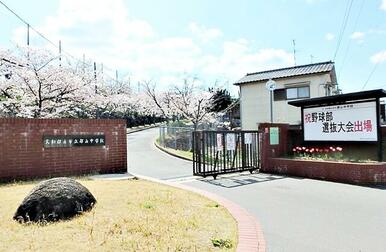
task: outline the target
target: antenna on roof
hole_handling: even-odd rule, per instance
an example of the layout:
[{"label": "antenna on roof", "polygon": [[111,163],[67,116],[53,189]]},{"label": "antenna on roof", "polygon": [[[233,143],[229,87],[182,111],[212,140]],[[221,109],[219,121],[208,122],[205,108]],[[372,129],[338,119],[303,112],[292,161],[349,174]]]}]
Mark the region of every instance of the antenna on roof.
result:
[{"label": "antenna on roof", "polygon": [[295,39],[292,40],[293,44],[293,54],[294,62],[294,66],[296,66],[296,46]]},{"label": "antenna on roof", "polygon": [[314,57],[311,53],[310,58],[310,62],[312,65]]}]

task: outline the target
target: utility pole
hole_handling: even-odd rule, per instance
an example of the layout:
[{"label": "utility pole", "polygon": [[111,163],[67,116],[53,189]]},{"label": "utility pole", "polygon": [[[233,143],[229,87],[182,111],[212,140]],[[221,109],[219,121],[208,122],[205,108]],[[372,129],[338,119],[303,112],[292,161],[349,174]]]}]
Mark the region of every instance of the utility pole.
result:
[{"label": "utility pole", "polygon": [[27,46],[31,45],[30,44],[30,36],[29,29],[30,31],[30,26],[31,25],[27,24]]},{"label": "utility pole", "polygon": [[96,66],[96,62],[94,62],[94,74],[95,88],[95,94],[97,94],[97,74],[96,70],[97,70]]},{"label": "utility pole", "polygon": [[313,62],[314,56],[311,54],[310,57],[311,65]]},{"label": "utility pole", "polygon": [[104,73],[104,66],[102,62],[101,64],[101,72],[100,76],[102,85],[104,84],[104,75],[103,77]]},{"label": "utility pole", "polygon": [[116,70],[116,84],[118,87],[118,70]]},{"label": "utility pole", "polygon": [[30,31],[30,26],[31,25],[27,24],[27,57],[29,61],[30,57],[29,48],[30,42],[30,36],[29,29]]},{"label": "utility pole", "polygon": [[296,44],[295,39],[292,40],[293,44],[293,54],[294,62],[294,66],[296,66]]},{"label": "utility pole", "polygon": [[61,40],[59,40],[59,65],[61,68],[61,57],[62,51],[61,44]]},{"label": "utility pole", "polygon": [[82,64],[83,74],[85,74],[85,54],[83,54],[83,60]]}]

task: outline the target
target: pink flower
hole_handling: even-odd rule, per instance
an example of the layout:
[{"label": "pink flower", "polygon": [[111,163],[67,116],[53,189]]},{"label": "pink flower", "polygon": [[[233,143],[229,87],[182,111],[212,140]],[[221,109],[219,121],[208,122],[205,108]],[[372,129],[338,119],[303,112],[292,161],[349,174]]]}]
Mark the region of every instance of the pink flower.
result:
[{"label": "pink flower", "polygon": [[344,149],[341,147],[336,147],[336,150],[340,152]]},{"label": "pink flower", "polygon": [[298,150],[295,148],[293,148],[292,151],[295,152]]},{"label": "pink flower", "polygon": [[302,147],[302,150],[305,150],[306,148],[307,147]]}]

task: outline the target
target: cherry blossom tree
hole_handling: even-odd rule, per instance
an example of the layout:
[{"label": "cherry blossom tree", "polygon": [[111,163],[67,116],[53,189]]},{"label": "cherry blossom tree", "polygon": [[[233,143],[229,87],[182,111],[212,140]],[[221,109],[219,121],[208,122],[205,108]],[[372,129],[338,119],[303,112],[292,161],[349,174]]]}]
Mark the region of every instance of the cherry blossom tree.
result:
[{"label": "cherry blossom tree", "polygon": [[194,129],[198,128],[199,124],[206,122],[214,122],[214,113],[209,110],[213,104],[213,93],[207,91],[196,84],[197,79],[193,78],[184,78],[182,86],[175,85],[167,94],[171,109],[175,111],[179,114],[193,123]]},{"label": "cherry blossom tree", "polygon": [[1,108],[5,114],[13,116],[41,118],[53,117],[72,116],[70,108],[80,101],[85,101],[89,99],[90,93],[94,92],[92,84],[92,75],[88,74],[81,75],[76,72],[69,65],[65,64],[59,65],[59,57],[48,50],[26,47],[18,47],[17,50],[10,55],[2,51],[0,55],[2,55],[1,66],[2,70],[7,69],[11,74],[10,78],[2,78],[0,82],[0,92],[2,93]]},{"label": "cherry blossom tree", "polygon": [[210,92],[199,86],[197,78],[193,78],[185,77],[181,85],[174,85],[166,91],[162,92],[156,92],[156,83],[148,81],[142,83],[146,93],[156,107],[161,111],[162,115],[169,118],[175,116],[189,120],[193,125],[196,130],[200,124],[206,122],[214,122],[214,113],[210,111],[213,101],[213,93]]},{"label": "cherry blossom tree", "polygon": [[171,98],[167,91],[165,92],[161,92],[156,90],[156,82],[149,80],[145,80],[140,83],[144,90],[144,91],[148,98],[147,100],[151,102],[149,103],[155,106],[151,109],[156,113],[166,118],[168,118],[172,116],[171,102],[170,99]]},{"label": "cherry blossom tree", "polygon": [[13,117],[46,118],[57,118],[62,117],[71,118],[123,118],[135,125],[163,120],[167,114],[166,110],[162,111],[152,100],[150,96],[143,93],[134,93],[128,82],[114,80],[95,71],[91,64],[85,64],[85,62],[73,61],[63,56],[59,59],[57,55],[48,50],[29,47],[16,47],[16,50],[5,50],[0,48],[0,116]]}]

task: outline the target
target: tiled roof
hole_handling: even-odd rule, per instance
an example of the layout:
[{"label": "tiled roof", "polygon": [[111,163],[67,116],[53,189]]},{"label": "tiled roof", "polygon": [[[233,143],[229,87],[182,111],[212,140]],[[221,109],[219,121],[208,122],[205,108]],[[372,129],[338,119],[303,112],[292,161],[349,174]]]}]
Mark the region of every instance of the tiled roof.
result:
[{"label": "tiled roof", "polygon": [[328,62],[323,62],[305,65],[301,65],[297,66],[264,71],[252,73],[249,73],[245,76],[235,83],[235,85],[239,85],[245,83],[275,79],[288,77],[304,75],[320,73],[326,72],[330,72],[334,67],[334,62],[330,61],[326,61]]}]

